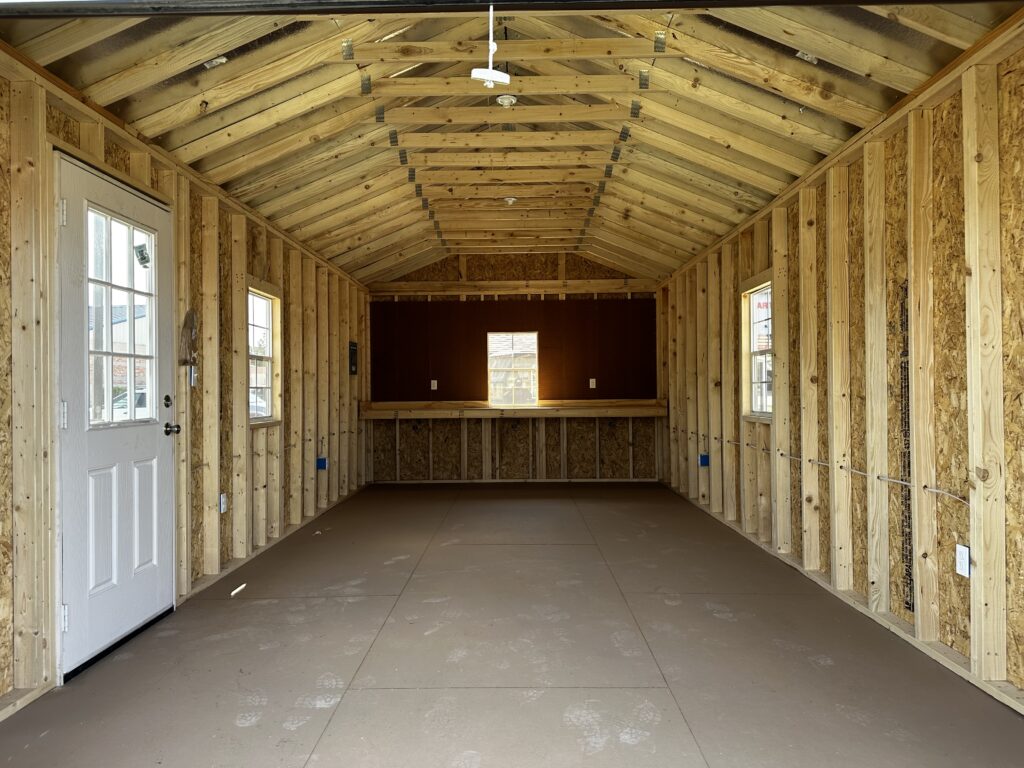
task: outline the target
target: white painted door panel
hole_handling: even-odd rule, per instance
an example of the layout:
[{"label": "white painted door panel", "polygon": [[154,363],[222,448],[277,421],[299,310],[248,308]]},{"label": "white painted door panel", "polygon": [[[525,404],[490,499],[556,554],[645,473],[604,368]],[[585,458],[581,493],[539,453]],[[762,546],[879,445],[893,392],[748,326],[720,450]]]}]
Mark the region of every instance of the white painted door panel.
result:
[{"label": "white painted door panel", "polygon": [[173,605],[174,488],[173,477],[173,436],[165,435],[164,424],[173,419],[173,408],[165,404],[165,396],[173,396],[173,255],[170,215],[163,207],[63,156],[58,161],[63,224],[58,229],[60,292],[60,396],[62,403],[60,453],[61,589],[67,620],[61,648],[61,671],[68,672]]}]

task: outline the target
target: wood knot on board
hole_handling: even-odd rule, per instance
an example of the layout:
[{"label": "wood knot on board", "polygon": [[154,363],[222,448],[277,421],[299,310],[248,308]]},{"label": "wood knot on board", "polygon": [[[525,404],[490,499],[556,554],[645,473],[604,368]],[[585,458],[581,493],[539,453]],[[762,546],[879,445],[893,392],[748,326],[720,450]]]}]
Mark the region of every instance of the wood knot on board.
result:
[{"label": "wood knot on board", "polygon": [[976,467],[975,472],[977,476],[982,482],[986,482],[990,477],[990,471],[983,467]]}]

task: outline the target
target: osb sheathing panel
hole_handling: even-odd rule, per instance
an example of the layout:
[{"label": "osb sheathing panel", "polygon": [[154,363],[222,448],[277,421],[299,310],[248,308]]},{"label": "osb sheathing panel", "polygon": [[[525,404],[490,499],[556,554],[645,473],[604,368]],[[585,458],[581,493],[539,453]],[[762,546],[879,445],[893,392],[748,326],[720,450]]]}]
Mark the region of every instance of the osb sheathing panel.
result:
[{"label": "osb sheathing panel", "polygon": [[[234,372],[232,362],[232,283],[231,268],[232,216],[222,209],[219,218],[218,243],[219,283],[219,322],[220,408],[220,490],[225,494],[232,486],[233,456],[236,451],[244,455],[248,449],[244,446],[238,447],[232,445],[233,430],[232,383],[235,374],[242,375],[242,371]],[[228,493],[228,510],[220,515],[220,563],[225,564],[230,560],[233,537],[232,518],[235,513],[233,506],[233,494]]]},{"label": "osb sheathing panel", "polygon": [[[890,477],[907,480],[901,467],[901,452],[905,449],[901,422],[904,396],[901,390],[901,358],[908,342],[904,328],[908,272],[906,231],[907,219],[907,187],[906,183],[907,143],[906,129],[902,129],[887,140],[885,146],[886,201],[885,245],[887,319],[888,455],[888,473]],[[905,599],[912,590],[908,589],[904,577],[904,560],[902,551],[904,491],[900,486],[889,484],[890,601],[892,613],[904,620],[912,623],[915,615],[905,607]]]},{"label": "osb sheathing panel", "polygon": [[[848,300],[849,314],[850,406],[851,444],[850,463],[853,468],[864,472],[866,465],[865,376],[865,307],[864,280],[864,221],[863,162],[858,160],[849,166],[849,283]],[[868,554],[866,500],[867,483],[865,476],[850,473],[853,577],[853,590],[866,598],[868,592],[867,560]]]},{"label": "osb sheathing panel", "polygon": [[575,253],[566,253],[565,258],[565,279],[573,280],[596,279],[615,279],[629,277],[624,273],[593,261]]},{"label": "osb sheathing panel", "polygon": [[251,222],[253,221],[246,219],[246,232],[248,267],[249,273],[259,279],[271,283],[267,244],[266,229]]},{"label": "osb sheathing panel", "polygon": [[531,453],[530,420],[524,419],[499,419],[493,420],[499,447],[498,455],[499,459],[497,477],[503,480],[520,479],[528,479],[531,475]]},{"label": "osb sheathing panel", "polygon": [[637,479],[655,479],[657,474],[656,457],[656,419],[652,417],[633,417],[632,433],[633,477]]},{"label": "osb sheathing panel", "polygon": [[599,422],[599,477],[603,479],[630,479],[629,418],[601,418]]},{"label": "osb sheathing panel", "polygon": [[130,153],[122,146],[112,141],[107,137],[105,145],[105,162],[112,167],[124,173],[130,173]]},{"label": "osb sheathing panel", "polygon": [[[789,282],[788,287],[789,345],[789,364],[790,378],[789,382],[790,456],[801,457],[801,444],[800,361],[800,311],[799,294],[800,272],[798,266],[800,221],[798,205],[792,205],[788,210],[788,224]],[[792,551],[794,557],[800,559],[803,553],[801,471],[804,462],[790,460],[790,480]]]},{"label": "osb sheathing panel", "polygon": [[[818,437],[816,458],[826,462],[829,455],[828,382],[827,312],[828,300],[827,201],[826,187],[822,185],[817,190],[816,198],[817,246],[816,272],[818,302],[817,345]],[[831,574],[830,483],[829,467],[819,465],[819,545],[821,573]]]},{"label": "osb sheathing panel", "polygon": [[457,480],[461,478],[461,421],[457,419],[439,419],[431,421],[431,444],[432,480]]},{"label": "osb sheathing panel", "polygon": [[11,370],[11,188],[10,180],[11,162],[9,125],[10,121],[10,87],[6,80],[0,79],[0,696],[13,688],[13,570],[12,443],[11,425],[12,403]]},{"label": "osb sheathing panel", "polygon": [[459,281],[459,256],[450,256],[401,276],[397,279],[404,282],[439,281]]},{"label": "osb sheathing panel", "polygon": [[548,479],[557,479],[562,476],[561,455],[561,419],[550,418],[542,420],[545,433],[545,451],[546,475]]},{"label": "osb sheathing panel", "polygon": [[482,452],[482,419],[468,419],[466,423],[467,431],[467,480],[478,480],[482,478],[483,459]]},{"label": "osb sheathing panel", "polygon": [[[933,259],[934,335],[935,480],[938,487],[966,498],[968,494],[966,315],[964,233],[964,197],[961,95],[957,94],[933,109]],[[970,580],[955,574],[956,543],[969,545],[969,511],[967,506],[939,495],[936,507],[937,514],[940,640],[966,656],[970,654]]]},{"label": "osb sheathing panel", "polygon": [[428,421],[424,419],[399,420],[399,479],[405,481],[413,480],[422,481],[429,479],[429,430]]},{"label": "osb sheathing panel", "polygon": [[46,128],[47,132],[56,136],[65,142],[76,147],[80,147],[80,125],[77,121],[48,103],[46,107]]},{"label": "osb sheathing panel", "polygon": [[558,258],[556,254],[538,254],[529,256],[497,254],[481,254],[467,257],[466,262],[467,281],[536,280],[552,280],[558,278]]},{"label": "osb sheathing panel", "polygon": [[395,422],[383,420],[374,420],[369,422],[372,426],[372,447],[373,477],[375,482],[396,481],[395,452]]},{"label": "osb sheathing panel", "polygon": [[567,478],[572,479],[594,479],[597,468],[597,447],[595,418],[566,418],[566,444]]},{"label": "osb sheathing panel", "polygon": [[[203,526],[204,519],[202,477],[204,458],[202,453],[203,417],[202,385],[190,388],[190,439],[191,477],[191,576],[193,581],[199,579],[203,572],[204,543]],[[202,314],[201,308],[202,262],[202,195],[192,187],[189,198],[190,215],[189,220],[190,233],[189,260],[189,307],[194,310],[196,319],[197,360],[201,360],[203,352]]]},{"label": "osb sheathing panel", "polygon": [[1020,141],[1024,133],[1024,51],[1006,60],[999,67],[1000,196],[1003,309],[1003,374],[1005,422],[1006,498],[1007,623],[1007,644],[1008,680],[1018,687],[1024,687],[1024,420],[1020,417],[1024,400],[1024,144]]}]

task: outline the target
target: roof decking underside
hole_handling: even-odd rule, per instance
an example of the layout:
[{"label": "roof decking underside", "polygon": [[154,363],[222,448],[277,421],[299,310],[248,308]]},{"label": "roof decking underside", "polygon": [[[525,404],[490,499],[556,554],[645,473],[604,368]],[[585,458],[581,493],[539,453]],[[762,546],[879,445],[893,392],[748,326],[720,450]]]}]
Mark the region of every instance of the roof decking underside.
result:
[{"label": "roof decking underside", "polygon": [[[446,256],[496,253],[574,252],[634,276],[662,277],[748,216],[1018,8],[1018,2],[944,6],[785,7],[580,15],[528,13],[497,17],[497,66],[512,75],[512,86],[490,90],[469,78],[470,68],[486,65],[487,17],[469,14],[356,17],[269,16],[188,18],[0,20],[0,36],[360,280],[391,280]],[[505,110],[494,99],[503,92],[517,95],[517,105]]]}]

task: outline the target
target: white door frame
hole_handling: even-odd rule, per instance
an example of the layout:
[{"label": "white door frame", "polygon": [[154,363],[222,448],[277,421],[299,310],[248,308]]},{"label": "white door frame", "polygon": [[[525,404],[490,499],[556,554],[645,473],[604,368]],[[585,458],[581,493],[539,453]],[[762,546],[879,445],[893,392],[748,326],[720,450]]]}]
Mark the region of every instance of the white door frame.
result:
[{"label": "white door frame", "polygon": [[[173,215],[173,208],[140,189],[108,175],[105,170],[71,154],[54,149],[52,153],[52,167],[51,203],[56,209],[52,236],[53,269],[51,317],[53,359],[51,389],[52,428],[51,441],[54,490],[54,521],[52,582],[53,608],[55,681],[57,686],[63,686],[65,669],[63,663],[64,640],[63,619],[64,592],[63,565],[64,517],[61,500],[61,377],[63,364],[60,339],[62,318],[61,261],[59,238],[63,214],[61,203],[61,161],[66,161],[98,176],[116,186]],[[165,362],[171,369],[171,395],[177,398],[177,387],[176,330],[177,282],[173,276],[177,270],[177,247],[173,218],[165,234],[166,245],[160,247],[174,262],[171,271],[172,277],[161,289],[162,300],[171,307],[172,322],[168,328],[160,330],[171,338],[172,359]],[[176,569],[177,553],[177,517],[172,511],[171,557],[166,567],[170,569],[173,587],[171,591],[171,610],[178,607],[178,594]],[[170,508],[175,511],[178,463],[171,458]],[[174,421],[180,405],[175,402],[169,420]]]}]

